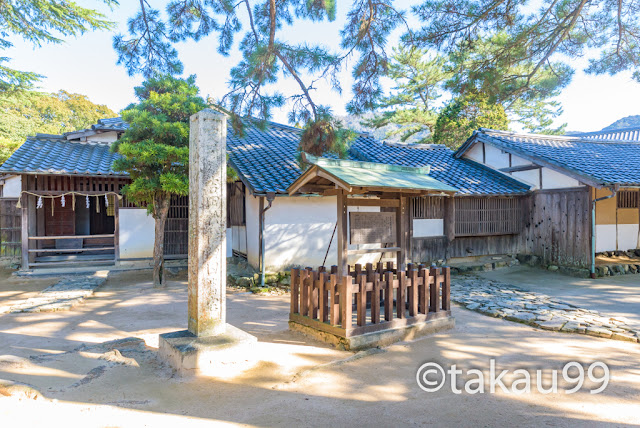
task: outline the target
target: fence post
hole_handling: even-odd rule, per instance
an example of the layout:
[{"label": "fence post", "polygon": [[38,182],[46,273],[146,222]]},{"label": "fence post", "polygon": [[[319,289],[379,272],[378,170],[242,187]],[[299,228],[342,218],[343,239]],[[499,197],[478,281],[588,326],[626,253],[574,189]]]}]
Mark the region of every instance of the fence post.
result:
[{"label": "fence post", "polygon": [[300,313],[303,317],[308,315],[308,290],[306,284],[306,279],[309,273],[307,269],[300,269],[299,276],[300,296]]},{"label": "fence post", "polygon": [[371,321],[375,324],[380,322],[380,277],[377,273],[374,277],[372,294],[371,303]]},{"label": "fence post", "polygon": [[406,281],[405,283],[406,275],[406,271],[398,271],[398,279],[399,283],[396,300],[397,318],[401,319],[405,318],[405,312],[406,290]]},{"label": "fence post", "polygon": [[417,271],[414,269],[413,264],[411,264],[409,274],[411,281],[411,290],[408,296],[409,304],[409,316],[416,316],[418,313],[418,280]]},{"label": "fence post", "polygon": [[419,267],[418,277],[419,275],[419,282],[421,279],[421,284],[419,290],[419,297],[418,312],[425,314],[429,311],[428,307],[429,285],[429,275],[427,270],[424,265],[420,264]]},{"label": "fence post", "polygon": [[433,278],[433,282],[430,291],[431,300],[430,305],[430,312],[438,312],[440,309],[439,299],[440,297],[440,292],[439,269],[433,266],[430,270],[430,274]]},{"label": "fence post", "polygon": [[450,311],[450,267],[443,267],[444,278],[444,282],[442,284],[442,309],[446,311]]},{"label": "fence post", "polygon": [[337,282],[337,265],[335,271],[334,270],[332,265],[332,272],[329,279],[329,289],[331,294],[330,311],[330,323],[335,326],[340,325],[340,313],[338,285]]},{"label": "fence post", "polygon": [[367,297],[366,285],[367,281],[366,275],[362,274],[357,278],[359,285],[359,291],[357,297],[357,326],[364,326],[366,323]]},{"label": "fence post", "polygon": [[299,269],[291,269],[291,302],[290,313],[299,313]]},{"label": "fence post", "polygon": [[342,328],[346,330],[351,329],[352,325],[352,294],[351,290],[352,282],[352,277],[347,275],[342,276],[342,285],[340,295],[341,316]]},{"label": "fence post", "polygon": [[385,308],[385,321],[391,321],[393,318],[393,284],[394,276],[392,271],[386,271],[385,302],[384,306]]}]

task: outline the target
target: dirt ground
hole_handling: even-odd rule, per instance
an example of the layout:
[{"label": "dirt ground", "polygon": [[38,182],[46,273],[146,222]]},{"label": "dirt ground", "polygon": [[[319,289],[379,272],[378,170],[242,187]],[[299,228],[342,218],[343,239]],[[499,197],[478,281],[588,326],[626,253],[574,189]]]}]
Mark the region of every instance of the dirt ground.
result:
[{"label": "dirt ground", "polygon": [[[181,379],[156,357],[158,334],[186,328],[186,275],[174,276],[166,289],[153,289],[149,271],[114,274],[92,299],[67,312],[0,315],[0,378],[30,384],[45,396],[38,399],[0,398],[0,425],[87,427],[128,426],[210,426],[218,424],[261,426],[323,426],[384,425],[489,426],[504,425],[537,426],[632,426],[640,424],[640,345],[544,331],[453,307],[457,328],[412,342],[400,343],[387,348],[359,354],[336,350],[287,330],[288,297],[236,293],[228,295],[228,322],[259,337],[251,353],[226,370],[222,378]],[[561,370],[565,363],[574,360],[586,365],[598,360],[608,364],[613,379],[601,394],[590,394],[591,383],[572,395],[562,392],[567,382],[559,381],[561,391],[556,394],[497,392],[455,394],[448,385],[436,392],[425,392],[416,385],[416,371],[425,362],[436,362],[446,368],[455,363],[459,368],[488,370],[490,358],[495,358],[498,369],[525,369]],[[0,272],[0,298],[10,298],[23,287],[32,291],[45,286],[52,280],[11,278]]]}]

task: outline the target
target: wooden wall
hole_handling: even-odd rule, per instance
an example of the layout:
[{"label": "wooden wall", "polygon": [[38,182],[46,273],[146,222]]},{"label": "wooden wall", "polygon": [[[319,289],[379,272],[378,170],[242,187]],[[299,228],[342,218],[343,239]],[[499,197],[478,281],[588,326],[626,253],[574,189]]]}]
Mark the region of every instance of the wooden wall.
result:
[{"label": "wooden wall", "polygon": [[591,199],[588,187],[560,190],[544,190],[536,192],[529,198],[525,228],[522,234],[524,247],[522,253],[540,256],[544,264],[555,264],[567,266],[589,267],[591,259]]},{"label": "wooden wall", "polygon": [[428,262],[450,258],[473,256],[508,254],[527,254],[539,256],[544,264],[585,267],[590,266],[591,242],[591,210],[589,188],[581,188],[538,191],[521,198],[522,210],[522,220],[519,234],[509,234],[486,236],[457,236],[449,245],[445,237],[417,238],[412,239],[412,262]]},{"label": "wooden wall", "polygon": [[0,257],[16,257],[21,255],[21,210],[16,207],[18,200],[17,198],[0,198]]}]

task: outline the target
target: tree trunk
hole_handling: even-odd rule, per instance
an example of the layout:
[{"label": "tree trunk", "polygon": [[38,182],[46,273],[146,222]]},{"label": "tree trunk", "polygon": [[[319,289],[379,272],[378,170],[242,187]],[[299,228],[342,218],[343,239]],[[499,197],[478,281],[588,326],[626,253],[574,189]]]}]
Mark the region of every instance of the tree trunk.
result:
[{"label": "tree trunk", "polygon": [[155,287],[162,287],[166,285],[164,271],[164,248],[165,226],[170,204],[170,195],[157,197],[154,202],[155,234],[153,258],[154,258],[153,282]]}]

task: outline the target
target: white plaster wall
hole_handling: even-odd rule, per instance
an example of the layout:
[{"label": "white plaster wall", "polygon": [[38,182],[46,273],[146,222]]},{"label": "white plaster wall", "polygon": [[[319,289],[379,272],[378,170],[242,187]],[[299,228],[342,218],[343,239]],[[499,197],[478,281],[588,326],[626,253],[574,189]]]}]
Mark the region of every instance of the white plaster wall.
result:
[{"label": "white plaster wall", "polygon": [[514,166],[530,165],[534,164],[532,162],[528,160],[515,155],[512,155],[511,162],[513,167]]},{"label": "white plaster wall", "polygon": [[15,175],[17,176],[10,176],[5,179],[2,191],[2,197],[7,198],[15,198],[20,197],[21,191],[22,191],[21,176]]},{"label": "white plaster wall", "polygon": [[468,158],[474,161],[481,163],[483,163],[483,153],[482,149],[483,143],[475,143],[464,155],[464,157]]},{"label": "white plaster wall", "polygon": [[625,250],[640,248],[639,242],[638,241],[639,225],[635,224],[618,224],[618,250],[627,251]]},{"label": "white plaster wall", "polygon": [[510,175],[514,178],[523,182],[530,185],[535,186],[536,189],[540,189],[540,173],[538,169],[533,170],[521,171],[511,173]]},{"label": "white plaster wall", "polygon": [[542,189],[556,189],[565,188],[582,187],[583,185],[577,180],[573,178],[556,171],[549,168],[544,167],[542,170]]},{"label": "white plaster wall", "polygon": [[485,145],[485,152],[486,164],[496,169],[504,168],[509,167],[509,154],[505,152],[500,149],[490,145]]},{"label": "white plaster wall", "polygon": [[109,131],[111,132],[98,133],[98,134],[87,137],[87,141],[104,142],[113,142],[117,140],[117,132],[113,132]]},{"label": "white plaster wall", "polygon": [[413,219],[413,236],[416,238],[423,237],[444,236],[444,219]]},{"label": "white plaster wall", "polygon": [[153,218],[147,214],[146,209],[134,208],[123,208],[119,210],[119,233],[120,255],[121,259],[149,258],[153,257],[153,251],[155,231],[155,223]]},{"label": "white plaster wall", "polygon": [[616,225],[615,224],[611,225],[596,225],[596,252],[609,251],[616,250]]},{"label": "white plaster wall", "polygon": [[[270,208],[265,214],[265,265],[267,270],[278,271],[294,266],[309,266],[316,267],[322,265],[336,222],[336,197],[300,196],[302,197],[277,197]],[[247,195],[247,218],[246,233],[248,262],[256,268],[259,263],[259,199]],[[377,253],[349,256],[349,264],[376,262],[381,256]],[[330,266],[337,263],[337,236],[333,237],[325,265]],[[349,207],[349,212],[356,211],[379,211],[379,207]],[[377,248],[380,244],[367,244],[365,245],[350,245],[349,249]]]}]

